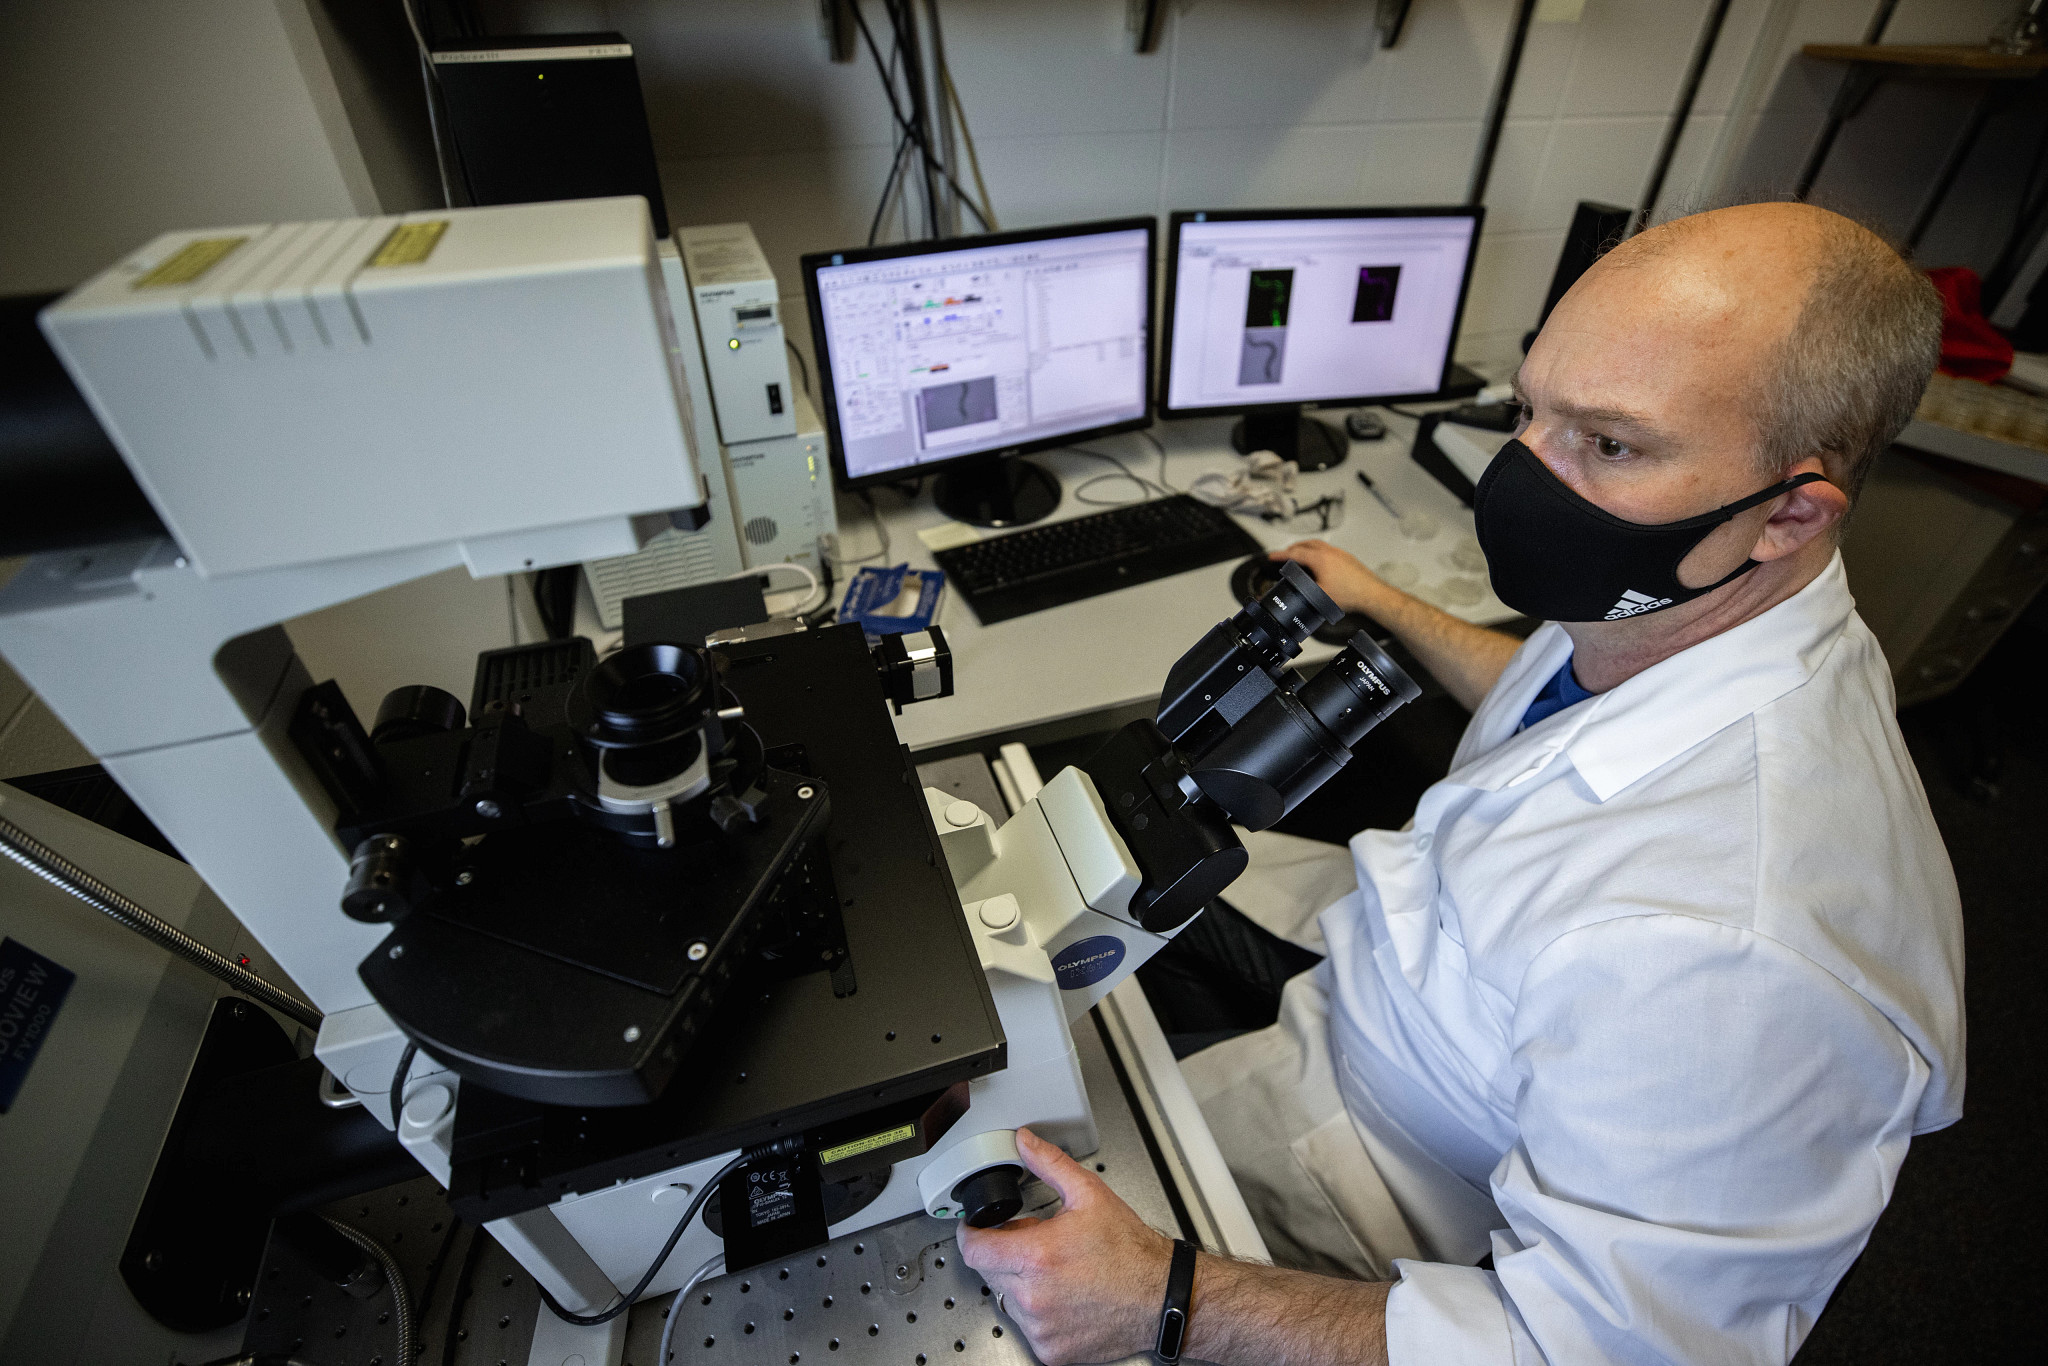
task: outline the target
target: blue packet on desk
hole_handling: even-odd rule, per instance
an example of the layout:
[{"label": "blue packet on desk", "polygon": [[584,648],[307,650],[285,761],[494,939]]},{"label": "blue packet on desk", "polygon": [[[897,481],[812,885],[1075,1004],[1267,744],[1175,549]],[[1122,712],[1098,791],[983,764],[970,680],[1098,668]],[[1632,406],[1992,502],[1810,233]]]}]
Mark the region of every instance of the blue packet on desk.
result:
[{"label": "blue packet on desk", "polygon": [[837,615],[840,622],[859,622],[872,645],[885,635],[921,631],[930,627],[939,612],[946,576],[938,570],[918,570],[903,564],[888,568],[862,568],[852,577]]}]

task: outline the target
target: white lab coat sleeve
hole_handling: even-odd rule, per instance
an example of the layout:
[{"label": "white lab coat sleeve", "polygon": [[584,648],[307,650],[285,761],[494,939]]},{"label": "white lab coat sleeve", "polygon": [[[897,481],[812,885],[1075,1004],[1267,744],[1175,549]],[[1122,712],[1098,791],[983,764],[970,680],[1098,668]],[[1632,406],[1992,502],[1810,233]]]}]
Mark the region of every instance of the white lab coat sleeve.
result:
[{"label": "white lab coat sleeve", "polygon": [[1392,1366],[1445,1361],[1516,1363],[1788,1363],[1888,1201],[1929,1069],[1884,1016],[1813,962],[1763,934],[1683,914],[1644,914],[1605,921],[1561,936],[1532,960],[1515,1004],[1511,1077],[1520,1138],[1491,1175],[1491,1190],[1508,1228],[1493,1235],[1495,1271],[1407,1263],[1387,1305]]}]

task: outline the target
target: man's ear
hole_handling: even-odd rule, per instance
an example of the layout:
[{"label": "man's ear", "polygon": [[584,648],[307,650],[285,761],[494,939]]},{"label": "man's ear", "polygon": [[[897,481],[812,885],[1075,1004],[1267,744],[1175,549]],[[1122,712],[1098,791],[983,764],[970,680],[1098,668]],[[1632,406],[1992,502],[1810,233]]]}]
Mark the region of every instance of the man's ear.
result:
[{"label": "man's ear", "polygon": [[[1773,504],[1749,557],[1761,563],[1791,555],[1821,536],[1828,535],[1840,527],[1850,505],[1846,492],[1838,486],[1824,479],[1804,484],[1785,493]],[[1827,475],[1823,459],[1815,454],[1795,464],[1784,473],[1787,480],[1808,473]]]}]

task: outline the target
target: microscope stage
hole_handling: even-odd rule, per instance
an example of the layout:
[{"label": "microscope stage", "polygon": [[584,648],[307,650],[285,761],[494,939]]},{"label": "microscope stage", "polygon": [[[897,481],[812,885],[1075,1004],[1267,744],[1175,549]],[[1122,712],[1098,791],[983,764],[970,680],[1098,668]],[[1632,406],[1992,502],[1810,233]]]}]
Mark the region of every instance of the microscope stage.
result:
[{"label": "microscope stage", "polygon": [[465,1085],[456,1121],[450,1199],[465,1219],[489,1221],[716,1154],[936,1093],[1006,1065],[1004,1036],[978,955],[939,847],[915,769],[894,731],[873,660],[858,626],[839,626],[721,648],[732,664],[725,680],[770,751],[800,745],[808,771],[830,785],[832,810],[825,842],[838,892],[855,992],[835,996],[832,973],[817,971],[773,981],[750,1001],[734,998],[686,1057],[660,1100],[644,1106],[581,1108],[546,1106]]}]

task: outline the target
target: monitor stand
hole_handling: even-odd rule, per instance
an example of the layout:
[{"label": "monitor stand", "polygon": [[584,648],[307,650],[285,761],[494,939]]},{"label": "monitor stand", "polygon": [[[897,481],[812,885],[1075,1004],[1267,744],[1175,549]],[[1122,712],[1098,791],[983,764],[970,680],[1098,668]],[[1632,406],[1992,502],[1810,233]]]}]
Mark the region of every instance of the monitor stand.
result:
[{"label": "monitor stand", "polygon": [[1298,404],[1249,410],[1232,428],[1231,439],[1236,452],[1247,455],[1257,450],[1271,450],[1283,459],[1294,460],[1303,472],[1323,471],[1342,462],[1348,454],[1349,438],[1342,432],[1306,414]]},{"label": "monitor stand", "polygon": [[1024,459],[987,456],[968,460],[936,477],[934,492],[935,506],[958,521],[981,527],[1010,527],[1038,521],[1057,509],[1062,497],[1059,480],[1043,467]]}]

